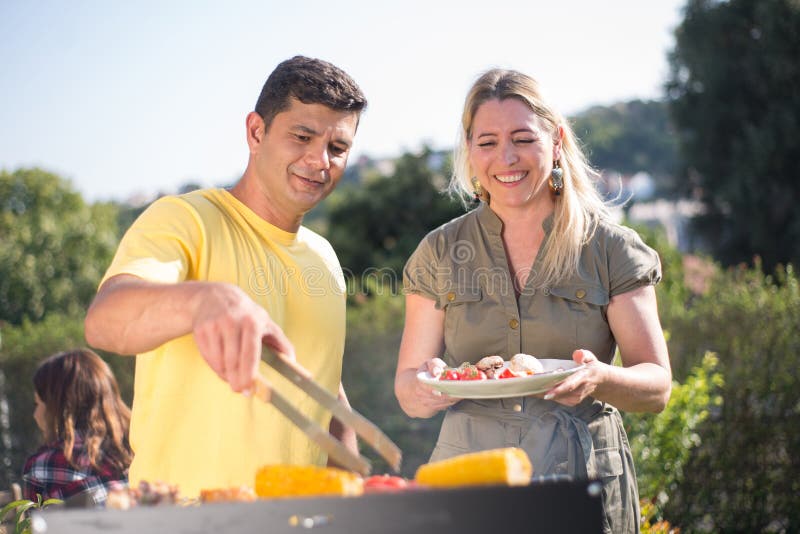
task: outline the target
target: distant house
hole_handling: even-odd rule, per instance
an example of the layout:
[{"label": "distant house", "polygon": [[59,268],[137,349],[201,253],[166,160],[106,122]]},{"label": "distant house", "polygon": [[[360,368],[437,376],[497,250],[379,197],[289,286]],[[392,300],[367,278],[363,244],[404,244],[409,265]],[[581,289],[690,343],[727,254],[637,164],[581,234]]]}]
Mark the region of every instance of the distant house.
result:
[{"label": "distant house", "polygon": [[605,197],[617,206],[613,211],[618,222],[624,219],[651,227],[661,227],[665,231],[668,242],[682,252],[687,253],[702,248],[702,244],[690,231],[691,218],[703,213],[703,206],[699,201],[687,199],[671,200],[655,197],[656,189],[652,177],[647,172],[641,172],[631,175],[625,175],[612,171],[603,171],[597,187]]},{"label": "distant house", "polygon": [[644,203],[634,203],[627,212],[628,220],[652,226],[657,224],[664,228],[669,243],[680,251],[685,253],[694,251],[700,248],[700,241],[690,232],[690,222],[692,218],[703,213],[703,206],[699,201],[684,199],[674,201],[662,199],[659,199]]}]

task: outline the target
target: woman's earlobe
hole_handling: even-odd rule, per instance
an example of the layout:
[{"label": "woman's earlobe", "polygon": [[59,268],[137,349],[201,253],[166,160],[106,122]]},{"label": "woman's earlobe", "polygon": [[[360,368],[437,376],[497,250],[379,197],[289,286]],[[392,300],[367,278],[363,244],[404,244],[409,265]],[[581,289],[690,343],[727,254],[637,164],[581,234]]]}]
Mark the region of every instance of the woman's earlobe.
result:
[{"label": "woman's earlobe", "polygon": [[553,159],[554,161],[558,161],[562,159],[562,155],[561,153],[563,149],[563,143],[561,139],[557,139],[554,145],[553,155]]}]

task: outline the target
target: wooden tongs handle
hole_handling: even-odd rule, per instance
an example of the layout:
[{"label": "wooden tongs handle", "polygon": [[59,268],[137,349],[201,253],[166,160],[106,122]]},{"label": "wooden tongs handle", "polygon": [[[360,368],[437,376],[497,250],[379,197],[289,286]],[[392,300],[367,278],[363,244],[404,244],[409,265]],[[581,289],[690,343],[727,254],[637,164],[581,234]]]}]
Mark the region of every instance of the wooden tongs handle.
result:
[{"label": "wooden tongs handle", "polygon": [[[342,403],[312,379],[310,373],[296,362],[283,355],[277,355],[265,346],[262,352],[262,359],[270,366],[323,406],[331,411],[332,415],[351,428],[369,445],[381,455],[396,473],[400,470],[402,459],[402,452],[378,427],[360,414]],[[356,457],[338,441],[316,424],[310,421],[266,383],[262,375],[256,386],[256,395],[261,390],[261,396],[274,405],[333,457],[338,463],[362,474],[368,474],[371,470],[370,462],[361,456]],[[320,431],[326,436],[323,440],[331,439],[339,446],[323,445],[318,438]],[[342,451],[346,452],[349,457],[342,460]],[[308,423],[316,427],[319,431],[310,427]],[[298,416],[304,420],[300,425]]]},{"label": "wooden tongs handle", "polygon": [[367,460],[349,450],[337,439],[315,422],[309,419],[298,410],[281,394],[272,388],[262,374],[258,373],[255,380],[254,396],[266,402],[270,403],[285,416],[341,466],[366,476],[371,472],[371,465]]}]

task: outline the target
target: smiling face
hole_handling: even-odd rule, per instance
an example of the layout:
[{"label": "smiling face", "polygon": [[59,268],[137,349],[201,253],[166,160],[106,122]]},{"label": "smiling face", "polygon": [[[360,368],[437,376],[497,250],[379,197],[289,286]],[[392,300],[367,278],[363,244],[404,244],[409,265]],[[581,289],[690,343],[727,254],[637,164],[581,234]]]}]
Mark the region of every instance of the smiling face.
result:
[{"label": "smiling face", "polygon": [[353,112],[336,111],[321,104],[304,104],[293,98],[288,109],[277,114],[266,131],[263,120],[256,112],[248,115],[248,141],[251,155],[250,168],[265,200],[269,222],[289,231],[294,231],[303,215],[328,196],[340,179],[344,171],[358,122],[358,115]]},{"label": "smiling face", "polygon": [[490,196],[490,203],[494,209],[525,207],[538,200],[551,201],[547,183],[554,161],[559,158],[560,143],[556,142],[544,122],[522,101],[516,98],[507,98],[502,100],[491,99],[478,106],[472,122],[471,137],[468,141],[470,165],[482,187]]}]

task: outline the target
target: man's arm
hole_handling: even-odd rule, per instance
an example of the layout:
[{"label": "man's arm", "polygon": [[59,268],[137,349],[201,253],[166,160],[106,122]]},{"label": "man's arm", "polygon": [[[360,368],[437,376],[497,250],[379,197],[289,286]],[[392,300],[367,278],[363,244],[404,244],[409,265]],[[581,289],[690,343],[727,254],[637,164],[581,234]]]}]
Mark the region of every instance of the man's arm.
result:
[{"label": "man's arm", "polygon": [[[358,456],[359,453],[356,433],[352,428],[343,424],[333,416],[329,426],[329,431],[333,436],[341,441],[343,445]],[[346,396],[342,383],[340,382],[338,395],[338,399],[346,406],[350,408],[349,402]],[[334,467],[341,467],[329,457],[328,461],[328,465]]]},{"label": "man's arm", "polygon": [[262,342],[294,359],[294,349],[278,325],[273,322],[267,312],[236,286],[224,283],[192,281],[169,284],[153,283],[132,275],[122,274],[111,278],[102,285],[88,311],[85,321],[85,335],[88,343],[94,347],[121,354],[134,354],[149,351],[175,338],[192,333],[202,355],[212,369],[237,392],[251,388],[260,360]]}]

